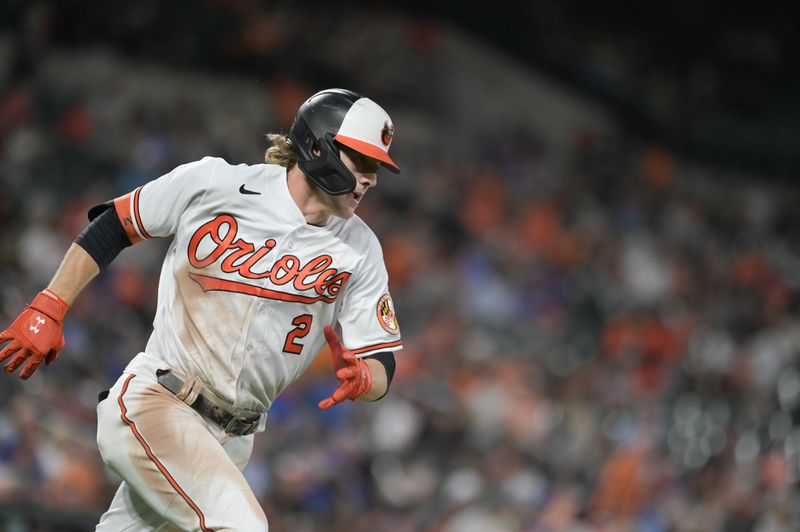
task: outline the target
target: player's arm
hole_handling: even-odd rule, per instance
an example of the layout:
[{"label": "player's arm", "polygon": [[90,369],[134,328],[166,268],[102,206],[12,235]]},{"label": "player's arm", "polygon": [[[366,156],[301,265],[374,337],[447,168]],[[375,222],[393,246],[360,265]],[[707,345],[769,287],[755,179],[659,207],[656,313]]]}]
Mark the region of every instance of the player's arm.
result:
[{"label": "player's arm", "polygon": [[396,364],[394,354],[390,352],[382,352],[364,357],[364,362],[370,371],[372,383],[372,389],[360,397],[361,400],[370,401],[375,401],[383,397],[387,393],[393,377]]},{"label": "player's arm", "polygon": [[131,241],[125,233],[113,204],[105,204],[93,207],[89,212],[90,223],[83,230],[70,247],[47,288],[70,305],[92,279],[114,260],[123,249],[131,245]]},{"label": "player's arm", "polygon": [[43,362],[50,364],[55,360],[64,345],[63,320],[68,309],[78,295],[93,278],[118,255],[121,250],[130,244],[113,207],[109,205],[83,231],[68,250],[57,271],[47,288],[38,294],[11,326],[0,334],[0,344],[7,343],[0,352],[0,362],[10,359],[4,369],[6,373],[12,373],[25,362],[25,366],[20,372],[20,377],[27,380]]},{"label": "player's arm", "polygon": [[56,273],[47,288],[62,299],[67,305],[71,305],[77,296],[100,271],[98,264],[84,248],[74,242],[67,251]]},{"label": "player's arm", "polygon": [[109,265],[124,248],[132,244],[123,228],[113,204],[104,204],[93,207],[89,212],[90,222],[72,244],[48,287],[48,289],[57,295],[70,305],[87,284],[103,269]]}]

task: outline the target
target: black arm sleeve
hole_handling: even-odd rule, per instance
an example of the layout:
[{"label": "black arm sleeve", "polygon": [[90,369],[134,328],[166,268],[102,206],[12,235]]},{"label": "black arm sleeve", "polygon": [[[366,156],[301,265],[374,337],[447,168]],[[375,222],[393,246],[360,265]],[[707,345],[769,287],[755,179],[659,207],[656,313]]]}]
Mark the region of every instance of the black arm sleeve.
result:
[{"label": "black arm sleeve", "polygon": [[388,392],[388,388],[392,381],[396,365],[396,361],[393,352],[380,352],[375,354],[369,355],[363,358],[374,359],[381,363],[385,367],[387,378],[387,394]]},{"label": "black arm sleeve", "polygon": [[100,212],[94,206],[90,212],[90,222],[74,241],[89,254],[98,265],[101,270],[108,266],[123,249],[132,245],[120,222],[113,203],[104,205],[105,209]]}]

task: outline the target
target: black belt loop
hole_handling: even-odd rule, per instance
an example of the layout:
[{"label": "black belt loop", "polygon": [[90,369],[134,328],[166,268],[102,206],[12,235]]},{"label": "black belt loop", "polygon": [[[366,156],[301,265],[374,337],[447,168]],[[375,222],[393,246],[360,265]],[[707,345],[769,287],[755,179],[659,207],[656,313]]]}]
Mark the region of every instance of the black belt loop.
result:
[{"label": "black belt loop", "polygon": [[[238,417],[228,412],[223,408],[215,404],[200,393],[194,401],[194,402],[188,405],[205,417],[224,429],[226,433],[239,436],[243,436],[251,434],[256,430],[259,424],[260,417],[259,415],[249,418],[244,418]],[[157,380],[164,388],[177,395],[183,387],[184,383],[168,369],[158,369],[156,372]]]}]

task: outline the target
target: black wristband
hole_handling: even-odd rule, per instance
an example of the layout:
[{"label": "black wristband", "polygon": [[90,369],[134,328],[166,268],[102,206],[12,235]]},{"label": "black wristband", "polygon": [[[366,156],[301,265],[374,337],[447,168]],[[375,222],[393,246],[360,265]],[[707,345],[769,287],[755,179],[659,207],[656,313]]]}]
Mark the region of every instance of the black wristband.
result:
[{"label": "black wristband", "polygon": [[108,266],[123,249],[132,244],[120,222],[114,204],[106,204],[106,208],[101,213],[93,212],[94,216],[90,224],[88,224],[74,242],[84,249],[98,265],[101,270]]}]

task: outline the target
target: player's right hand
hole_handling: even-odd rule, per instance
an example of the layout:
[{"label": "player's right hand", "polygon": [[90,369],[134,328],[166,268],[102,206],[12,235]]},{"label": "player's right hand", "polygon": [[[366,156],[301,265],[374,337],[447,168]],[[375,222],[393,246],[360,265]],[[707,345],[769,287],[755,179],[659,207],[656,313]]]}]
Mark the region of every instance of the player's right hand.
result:
[{"label": "player's right hand", "polygon": [[63,333],[63,320],[69,305],[51,290],[44,290],[37,295],[32,302],[9,327],[0,334],[0,345],[9,342],[0,352],[0,363],[13,356],[4,369],[7,374],[12,373],[27,360],[26,364],[19,374],[22,379],[28,379],[37,369],[44,360],[48,365],[54,361],[65,344]]}]

